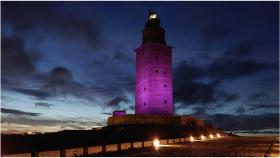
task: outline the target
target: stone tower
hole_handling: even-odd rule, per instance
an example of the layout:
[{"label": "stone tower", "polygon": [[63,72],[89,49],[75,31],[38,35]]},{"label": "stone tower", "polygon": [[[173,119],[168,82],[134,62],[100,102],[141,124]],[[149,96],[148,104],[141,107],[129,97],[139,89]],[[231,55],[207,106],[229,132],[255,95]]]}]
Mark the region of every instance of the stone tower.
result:
[{"label": "stone tower", "polygon": [[172,47],[167,45],[165,39],[165,33],[164,29],[160,25],[160,20],[158,16],[155,12],[149,12],[148,20],[142,33],[143,37],[142,45],[136,50],[136,94],[135,99],[136,104],[135,113],[138,114],[143,114],[150,115],[154,114],[163,115],[172,115],[174,110],[173,109],[173,95],[172,72]]}]

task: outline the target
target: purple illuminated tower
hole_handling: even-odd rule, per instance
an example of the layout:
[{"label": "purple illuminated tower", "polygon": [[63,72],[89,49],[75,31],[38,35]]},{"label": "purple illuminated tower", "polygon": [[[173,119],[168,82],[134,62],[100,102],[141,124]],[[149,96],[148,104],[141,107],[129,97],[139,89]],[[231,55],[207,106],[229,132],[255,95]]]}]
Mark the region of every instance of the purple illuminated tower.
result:
[{"label": "purple illuminated tower", "polygon": [[172,47],[167,45],[165,41],[165,33],[164,29],[160,25],[160,20],[157,15],[153,12],[149,12],[149,17],[147,22],[143,31],[143,39],[142,44],[136,51],[136,109],[135,114],[144,114],[151,115],[149,114],[169,115],[173,115],[173,96],[172,73]]}]

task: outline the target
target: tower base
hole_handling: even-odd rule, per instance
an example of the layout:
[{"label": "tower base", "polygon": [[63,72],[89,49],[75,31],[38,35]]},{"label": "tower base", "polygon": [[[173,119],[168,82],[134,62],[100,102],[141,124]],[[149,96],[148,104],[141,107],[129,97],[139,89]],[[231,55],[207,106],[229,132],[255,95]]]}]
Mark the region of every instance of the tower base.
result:
[{"label": "tower base", "polygon": [[204,122],[202,120],[195,118],[191,116],[185,115],[180,116],[162,115],[136,115],[131,114],[127,115],[117,116],[112,116],[108,118],[108,123],[107,121],[108,126],[112,126],[129,125],[166,125],[185,126],[201,126],[201,127],[205,126]]}]

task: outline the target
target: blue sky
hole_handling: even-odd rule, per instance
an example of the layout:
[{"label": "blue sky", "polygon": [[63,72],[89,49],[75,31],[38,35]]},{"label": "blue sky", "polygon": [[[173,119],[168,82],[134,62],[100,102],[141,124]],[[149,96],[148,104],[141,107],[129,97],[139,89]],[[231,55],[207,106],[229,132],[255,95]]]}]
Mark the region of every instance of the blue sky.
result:
[{"label": "blue sky", "polygon": [[253,129],[278,128],[279,120],[279,73],[279,2],[273,2],[39,2],[1,2],[2,24],[1,49],[2,83],[1,105],[2,131],[7,133],[33,131],[56,131],[66,129],[89,129],[100,126],[106,125],[107,118],[112,111],[121,109],[134,114],[135,55],[134,50],[141,46],[142,37],[141,33],[147,20],[149,9],[157,12],[161,20],[161,26],[165,29],[167,44],[173,46],[173,68],[174,102],[176,114],[188,114],[201,118],[226,129]]}]

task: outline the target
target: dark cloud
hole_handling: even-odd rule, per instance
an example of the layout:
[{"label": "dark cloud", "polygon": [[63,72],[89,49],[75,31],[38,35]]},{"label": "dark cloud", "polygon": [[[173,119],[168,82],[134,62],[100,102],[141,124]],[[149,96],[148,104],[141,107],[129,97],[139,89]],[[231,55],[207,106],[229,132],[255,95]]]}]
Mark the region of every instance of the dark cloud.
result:
[{"label": "dark cloud", "polygon": [[[124,73],[125,71],[121,70],[123,71],[116,72],[114,71],[116,70],[111,67],[109,67],[110,71],[104,70],[106,71],[106,75],[105,76],[104,71],[100,73],[103,75],[99,78],[98,77],[96,78],[99,83],[104,83],[91,86],[92,90],[93,88],[95,92],[99,93],[104,96],[111,97],[116,95],[117,94],[123,93],[125,92],[134,93],[135,78],[130,74]],[[100,69],[98,70],[102,70],[104,69]],[[107,74],[110,73],[112,74]]]},{"label": "dark cloud", "polygon": [[239,99],[239,95],[237,94],[230,94],[225,97],[225,102],[232,102],[238,99]]},{"label": "dark cloud", "polygon": [[107,120],[102,119],[98,117],[94,118],[86,118],[86,117],[84,118],[83,117],[73,120],[68,120],[69,123],[70,121],[72,125],[75,124],[77,128],[78,127],[82,127],[80,126],[87,127],[84,129],[88,129],[89,127],[100,126],[104,126],[108,123],[106,122]]},{"label": "dark cloud", "polygon": [[75,81],[74,80],[72,72],[68,69],[63,67],[54,67],[56,68],[52,69],[49,75],[47,83],[42,88],[52,94],[57,95],[70,95],[81,96],[84,94],[85,90],[83,86],[79,83]]},{"label": "dark cloud", "polygon": [[217,25],[213,25],[211,26],[210,26],[204,29],[203,34],[203,38],[208,42],[214,42],[218,40],[221,40],[228,36],[232,33],[232,29],[229,27],[221,26]]},{"label": "dark cloud", "polygon": [[39,116],[40,114],[41,113],[36,113],[26,112],[18,110],[12,109],[1,108],[1,112],[3,113],[7,113],[17,115],[24,115],[35,116]]},{"label": "dark cloud", "polygon": [[38,102],[33,105],[36,107],[49,108],[52,106],[55,106],[52,104],[42,102]]},{"label": "dark cloud", "polygon": [[256,110],[258,110],[262,112],[263,113],[265,113],[265,111],[270,111],[272,113],[278,113],[279,109],[279,105],[277,104],[258,104],[246,103],[245,106],[240,106],[235,109],[235,114],[240,114],[251,113],[255,113]]},{"label": "dark cloud", "polygon": [[206,108],[204,107],[195,107],[192,109],[196,111],[192,114],[192,115],[196,116],[200,118],[204,117],[207,113],[206,110]]},{"label": "dark cloud", "polygon": [[188,81],[193,81],[191,80],[199,79],[201,76],[202,78],[203,72],[202,68],[200,68],[196,66],[190,64],[186,61],[182,61],[180,62],[179,62],[176,68],[175,67],[174,78],[178,79],[182,79]]},{"label": "dark cloud", "polygon": [[199,67],[188,63],[184,61],[179,63],[173,70],[174,78],[174,102],[182,102],[187,105],[198,104],[205,105],[210,103],[227,102],[231,102],[235,101],[239,99],[239,94],[233,94],[228,92],[224,90],[219,87],[220,83],[226,81],[232,81],[236,79],[252,75],[263,70],[266,70],[273,67],[274,63],[259,63],[252,59],[246,60],[242,60],[226,58],[218,58],[211,63],[207,66],[203,67]]},{"label": "dark cloud", "polygon": [[279,110],[279,106],[278,102],[276,103],[272,103],[271,100],[272,100],[271,96],[264,92],[257,92],[259,93],[254,93],[248,96],[247,100],[244,103],[248,106],[248,110],[266,110],[277,110],[273,112],[278,112]]},{"label": "dark cloud", "polygon": [[227,80],[227,81],[236,79],[242,77],[251,75],[262,70],[264,70],[272,67],[271,63],[267,64],[268,63],[258,63],[256,60],[252,59],[246,60],[230,59],[218,58],[212,63],[208,66],[207,73],[209,77],[219,82],[223,80]]},{"label": "dark cloud", "polygon": [[125,54],[125,53],[121,51],[117,51],[114,55],[112,59],[114,61],[119,62],[124,64],[128,63],[132,63],[133,61],[133,59]]},{"label": "dark cloud", "polygon": [[246,112],[245,108],[241,106],[237,108],[235,112],[235,113],[240,114],[242,114]]},{"label": "dark cloud", "polygon": [[240,96],[237,94],[233,94],[228,92],[224,90],[217,89],[215,93],[215,97],[224,102],[233,102],[239,99]]},{"label": "dark cloud", "polygon": [[108,115],[112,115],[112,113],[107,112],[103,112],[100,114]]},{"label": "dark cloud", "polygon": [[104,103],[105,107],[107,107],[108,108],[106,112],[102,112],[101,114],[108,115],[112,115],[113,111],[118,110],[127,111],[125,112],[134,111],[134,109],[135,105],[131,105],[131,101],[125,96],[117,96],[115,97],[114,97],[107,102]]},{"label": "dark cloud", "polygon": [[129,105],[127,109],[133,111],[135,111],[135,105],[130,105],[130,107]]},{"label": "dark cloud", "polygon": [[219,114],[209,115],[207,118],[207,122],[211,122],[210,123],[215,125],[215,126],[223,128],[225,130],[253,130],[262,129],[275,128],[279,128],[279,114],[271,113],[267,114],[255,115],[239,115],[223,114]]},{"label": "dark cloud", "polygon": [[[246,129],[249,130],[253,130],[271,128],[279,128],[279,112],[278,114],[279,109],[278,105],[272,105],[269,107],[273,108],[277,108],[277,111],[276,111],[272,113],[265,113],[253,115],[244,114],[248,111],[252,110],[254,110],[247,106],[246,107],[242,106],[236,107],[235,114],[211,114],[206,111],[214,108],[210,106],[193,106],[192,108],[194,111],[191,115],[198,117],[206,121],[206,122],[222,128],[225,130],[242,130]],[[267,107],[260,106],[257,108],[265,108]],[[268,106],[270,105],[266,105],[264,106]],[[258,107],[253,107],[256,108]]]},{"label": "dark cloud", "polygon": [[253,54],[257,46],[258,46],[262,43],[250,41],[243,41],[241,42],[234,47],[230,48],[226,51],[225,52],[224,56],[229,56],[237,58],[240,58],[247,57]]},{"label": "dark cloud", "polygon": [[100,67],[104,66],[107,62],[104,60],[95,60],[90,63],[90,67],[94,67],[94,68],[98,66]]},{"label": "dark cloud", "polygon": [[248,96],[248,100],[249,102],[256,101],[267,101],[272,98],[267,94],[263,92],[261,92],[259,93],[252,94]]},{"label": "dark cloud", "polygon": [[261,110],[266,109],[273,109],[278,110],[274,112],[278,112],[279,110],[279,105],[275,104],[249,104],[250,108],[250,110],[256,110],[263,109]]},{"label": "dark cloud", "polygon": [[65,83],[73,80],[73,76],[71,72],[66,68],[62,67],[57,67],[53,69],[50,74],[49,79],[49,83],[52,84],[57,85],[55,84],[60,85],[66,84]]},{"label": "dark cloud", "polygon": [[106,106],[113,107],[118,106],[121,102],[126,103],[128,103],[128,99],[127,98],[122,96],[117,96],[119,97],[116,97],[112,99],[107,103],[106,102]]},{"label": "dark cloud", "polygon": [[41,3],[33,2],[4,2],[1,7],[2,11],[2,23],[6,23],[11,24],[13,30],[19,33],[29,33],[35,29],[40,29],[43,31],[51,32],[53,33],[62,35],[66,39],[79,39],[83,40],[89,47],[93,47],[95,48],[101,44],[99,36],[99,31],[95,23],[91,20],[74,15],[62,14],[59,11],[59,7],[63,7],[63,5],[56,5],[55,6],[56,2],[39,2]]},{"label": "dark cloud", "polygon": [[199,103],[204,104],[214,102],[217,100],[214,97],[215,86],[210,83],[211,84],[202,83],[198,81],[197,81],[202,75],[203,71],[199,68],[189,64],[187,62],[183,61],[178,64],[178,65],[174,70],[174,77],[173,81],[174,85],[174,101],[177,102],[184,102],[186,105]]},{"label": "dark cloud", "polygon": [[215,86],[212,84],[207,84],[199,82],[188,82],[190,83],[183,84],[180,86],[176,86],[176,84],[175,83],[174,92],[174,100],[179,102],[182,101],[186,103],[187,104],[205,104],[212,103],[217,101],[214,95],[215,91]]},{"label": "dark cloud", "polygon": [[28,89],[15,88],[17,89],[13,89],[14,91],[19,93],[32,96],[36,98],[37,99],[48,99],[46,98],[53,96],[48,92],[40,90]]},{"label": "dark cloud", "polygon": [[[2,75],[6,77],[21,77],[30,75],[35,73],[36,69],[33,63],[37,60],[36,55],[32,54],[32,52],[29,52],[25,49],[23,41],[20,38],[16,37],[1,37],[1,45],[2,43],[1,51],[1,55],[2,59],[0,60],[2,61],[1,65]],[[33,50],[28,50],[31,51]]]},{"label": "dark cloud", "polygon": [[217,83],[210,81],[212,80],[206,79],[209,81],[207,82],[203,81],[203,79],[208,78],[207,73],[206,74],[204,68],[200,68],[193,65],[189,64],[186,62],[180,62],[174,70],[174,101],[177,102],[182,102],[186,105],[198,104],[205,105],[210,103],[214,103],[222,101],[223,102],[231,102],[236,100],[240,97],[236,94],[233,94],[229,93],[224,90],[220,90],[218,87]]}]

